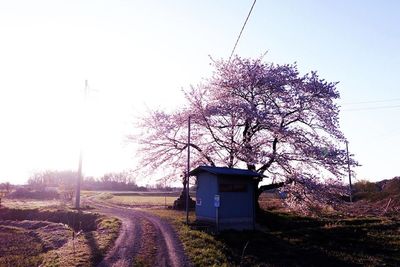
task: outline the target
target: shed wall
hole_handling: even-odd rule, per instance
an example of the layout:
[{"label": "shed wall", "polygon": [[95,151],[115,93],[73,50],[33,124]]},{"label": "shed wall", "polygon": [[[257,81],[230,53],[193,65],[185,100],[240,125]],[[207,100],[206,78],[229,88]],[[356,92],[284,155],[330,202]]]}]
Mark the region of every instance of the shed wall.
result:
[{"label": "shed wall", "polygon": [[[216,209],[214,206],[214,197],[218,192],[218,186],[217,179],[216,175],[206,172],[197,174],[197,181],[196,204],[196,218],[204,220],[210,220],[214,221],[216,217]],[[199,200],[202,203],[199,206]]]},{"label": "shed wall", "polygon": [[233,221],[242,219],[245,221],[251,220],[253,216],[254,208],[253,201],[254,203],[253,194],[254,188],[253,188],[251,179],[247,179],[231,177],[219,177],[219,184],[228,184],[243,185],[247,189],[243,192],[220,192],[221,205],[219,213],[222,223],[226,218],[229,222],[230,219],[234,219]]}]

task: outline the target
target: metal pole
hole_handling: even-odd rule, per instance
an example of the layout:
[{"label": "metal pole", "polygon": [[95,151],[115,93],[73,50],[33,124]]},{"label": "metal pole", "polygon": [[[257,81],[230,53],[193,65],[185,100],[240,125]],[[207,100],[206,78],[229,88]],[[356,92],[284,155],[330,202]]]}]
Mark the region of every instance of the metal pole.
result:
[{"label": "metal pole", "polygon": [[[78,209],[80,209],[80,193],[81,189],[82,171],[82,167],[83,149],[83,145],[81,142],[81,145],[79,157],[79,162],[77,179],[76,192],[75,208]],[[86,104],[88,89],[88,82],[89,81],[85,80],[84,99],[84,105]],[[85,117],[85,114],[81,114],[81,116]],[[84,119],[83,121],[82,119],[83,123],[85,123]],[[81,135],[81,137],[83,141],[83,137]],[[82,112],[85,113],[85,111]]]},{"label": "metal pole", "polygon": [[219,207],[216,207],[216,232],[219,233]]},{"label": "metal pole", "polygon": [[190,163],[190,134],[191,122],[191,118],[189,114],[188,121],[188,130],[187,149],[187,166],[186,185],[186,224],[189,224],[189,181]]},{"label": "metal pole", "polygon": [[352,200],[352,190],[351,173],[350,165],[349,154],[348,146],[348,142],[346,139],[346,144],[347,160],[348,171],[349,181],[349,188],[350,192],[349,196],[350,198],[350,202],[354,202]]}]

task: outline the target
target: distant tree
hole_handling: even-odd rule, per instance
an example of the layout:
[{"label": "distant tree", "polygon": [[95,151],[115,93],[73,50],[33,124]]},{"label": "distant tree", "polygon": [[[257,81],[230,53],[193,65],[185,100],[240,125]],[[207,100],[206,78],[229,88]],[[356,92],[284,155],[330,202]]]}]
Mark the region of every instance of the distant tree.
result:
[{"label": "distant tree", "polygon": [[10,193],[12,189],[12,185],[8,182],[7,182],[0,184],[0,188],[1,190],[7,192],[5,193]]},{"label": "distant tree", "polygon": [[[286,200],[289,205],[304,207],[307,202],[330,202],[329,193],[334,193],[342,187],[338,186],[346,169],[347,158],[343,145],[345,138],[339,127],[339,108],[334,101],[340,97],[335,83],[327,82],[320,78],[315,71],[301,76],[296,65],[279,65],[263,62],[259,59],[252,60],[236,57],[229,61],[222,60],[213,62],[215,69],[213,76],[204,83],[185,91],[186,105],[172,112],[166,112],[158,110],[152,111],[138,123],[142,131],[138,136],[129,137],[134,141],[138,140],[140,145],[139,154],[142,159],[142,167],[153,170],[163,166],[165,171],[185,169],[185,152],[187,148],[187,120],[190,115],[192,123],[190,145],[192,153],[192,168],[198,165],[204,165],[246,168],[268,176],[276,176],[277,184],[260,186],[257,181],[257,198],[266,189],[282,186],[281,190],[286,192]],[[352,158],[349,164],[357,165]]]},{"label": "distant tree", "polygon": [[155,185],[155,189],[161,191],[172,191],[172,188],[166,184],[166,180],[165,179],[163,180],[158,180],[158,181]]},{"label": "distant tree", "polygon": [[70,187],[75,185],[78,173],[76,171],[64,170],[60,171],[56,170],[44,170],[46,171],[35,172],[28,180],[28,184],[33,187],[40,190],[46,187],[56,187],[60,186],[65,187]]},{"label": "distant tree", "polygon": [[116,190],[135,190],[138,188],[133,175],[130,171],[124,171],[122,172],[117,172],[107,173],[100,177],[99,181],[98,181],[100,185],[103,189]]},{"label": "distant tree", "polygon": [[70,203],[74,200],[73,199],[75,192],[75,188],[74,188],[70,186],[63,186],[59,187],[59,194],[61,201],[65,204]]},{"label": "distant tree", "polygon": [[1,207],[1,202],[4,197],[8,195],[11,191],[12,186],[11,185],[9,182],[4,183],[0,184],[0,205]]},{"label": "distant tree", "polygon": [[45,171],[43,172],[37,172],[32,175],[28,178],[28,185],[37,189],[41,189],[45,187],[47,182],[47,176],[49,171]]},{"label": "distant tree", "polygon": [[361,192],[365,192],[370,193],[377,192],[381,191],[381,190],[377,184],[369,181],[367,180],[361,180],[353,184],[353,189],[356,193]]},{"label": "distant tree", "polygon": [[0,208],[2,204],[2,200],[5,196],[6,195],[5,192],[1,191],[0,192]]}]

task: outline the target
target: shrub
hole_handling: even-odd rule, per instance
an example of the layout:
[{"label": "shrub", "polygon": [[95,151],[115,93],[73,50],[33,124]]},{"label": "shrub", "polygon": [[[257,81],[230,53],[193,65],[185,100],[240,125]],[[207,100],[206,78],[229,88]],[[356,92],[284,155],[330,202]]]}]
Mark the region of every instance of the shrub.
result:
[{"label": "shrub", "polygon": [[44,200],[55,199],[59,199],[59,193],[56,191],[35,190],[28,190],[23,188],[19,188],[14,191],[15,192],[10,193],[8,197],[11,198],[16,198],[35,199]]},{"label": "shrub", "polygon": [[386,192],[390,194],[400,194],[400,178],[395,178],[391,180],[390,180],[383,186],[382,191]]},{"label": "shrub", "polygon": [[380,190],[379,186],[375,183],[370,182],[366,180],[362,180],[360,181],[355,183],[353,187],[354,191],[358,193],[364,192],[369,193],[379,192]]}]

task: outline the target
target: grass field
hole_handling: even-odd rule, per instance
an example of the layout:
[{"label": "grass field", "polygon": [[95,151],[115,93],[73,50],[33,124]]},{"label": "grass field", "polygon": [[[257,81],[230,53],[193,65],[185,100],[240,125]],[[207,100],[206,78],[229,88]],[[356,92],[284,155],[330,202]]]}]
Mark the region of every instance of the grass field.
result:
[{"label": "grass field", "polygon": [[161,206],[163,205],[172,206],[174,201],[178,198],[169,196],[168,197],[158,196],[113,196],[110,200],[110,202],[117,204],[127,205],[138,206]]},{"label": "grass field", "polygon": [[6,201],[7,207],[0,208],[0,266],[89,266],[96,265],[113,243],[119,233],[120,221],[115,218],[102,216],[88,212],[78,212],[59,205],[56,207],[52,200],[47,203],[51,206],[46,206],[44,201],[22,201],[18,206],[18,201]]},{"label": "grass field", "polygon": [[162,206],[172,206],[175,200],[179,197],[179,193],[176,192],[172,193],[130,193],[120,192],[106,193],[102,192],[96,196],[98,199],[116,204],[130,206],[143,206],[147,207]]},{"label": "grass field", "polygon": [[[400,216],[372,217],[346,217],[340,216],[325,218],[304,217],[285,212],[284,207],[263,198],[260,206],[267,207],[269,211],[262,211],[257,215],[258,219],[257,231],[226,231],[216,235],[196,229],[194,212],[190,214],[191,225],[185,225],[185,213],[163,208],[165,201],[164,197],[156,194],[118,193],[104,193],[96,194],[97,198],[118,204],[144,206],[152,207],[149,211],[170,221],[175,228],[192,263],[196,266],[400,266]],[[118,222],[88,218],[88,225],[93,228],[88,229],[76,239],[75,250],[73,254],[71,240],[65,241],[55,233],[54,237],[56,241],[43,241],[49,239],[41,231],[47,227],[58,227],[45,225],[37,230],[29,229],[25,226],[0,223],[0,240],[9,240],[4,244],[0,244],[0,266],[8,261],[23,263],[22,266],[34,265],[38,262],[43,262],[45,266],[72,266],[97,261],[115,236],[118,228]],[[26,206],[35,205],[40,214],[35,217],[41,219],[40,215],[49,217],[41,202],[33,203],[27,201],[21,204]],[[109,239],[102,241],[98,233],[110,228],[115,230],[113,235],[109,235]],[[47,250],[51,244],[62,244],[63,253],[58,252],[57,248]],[[74,227],[70,226],[67,230],[58,229],[63,236],[71,234]],[[167,205],[171,205],[178,196],[167,196]],[[29,250],[28,256],[23,259],[16,257]],[[22,239],[30,241],[18,247]],[[60,214],[55,214],[53,218],[61,218]],[[4,254],[10,255],[5,261]],[[8,203],[15,208],[16,203]],[[15,248],[17,253],[11,253]]]},{"label": "grass field", "polygon": [[2,206],[10,208],[19,209],[24,209],[43,208],[57,208],[62,206],[62,205],[59,200],[42,200],[22,199],[4,199],[2,202]]},{"label": "grass field", "polygon": [[[188,255],[195,266],[400,266],[400,218],[375,218],[321,219],[306,217],[301,217],[285,213],[271,212],[264,211],[258,214],[259,226],[257,231],[227,231],[214,235],[185,225],[185,213],[171,210],[152,210],[152,212],[171,221],[178,233]],[[191,214],[192,223],[195,217]]]},{"label": "grass field", "polygon": [[400,220],[393,218],[364,218],[328,219],[301,217],[288,214],[269,212],[264,211],[258,215],[260,226],[259,232],[250,233],[225,232],[221,237],[225,244],[231,248],[233,257],[238,263],[238,258],[244,247],[245,240],[249,241],[243,260],[251,265],[262,262],[274,265],[282,265],[319,266],[323,265],[334,266],[398,266],[400,262]]},{"label": "grass field", "polygon": [[[283,211],[287,211],[284,206],[278,204],[278,199],[261,199],[260,205],[269,211],[263,211],[258,214],[258,230],[254,232],[248,231],[227,231],[214,235],[185,225],[185,212],[162,209],[151,209],[152,212],[171,221],[180,237],[186,252],[195,266],[347,266],[400,266],[400,217],[341,217],[317,218],[297,216]],[[102,195],[106,200],[119,204],[164,206],[164,198],[156,195],[146,196],[134,194],[128,195],[113,195]],[[171,203],[177,197],[167,197],[167,203]],[[191,223],[195,220],[193,212],[191,214]]]}]

